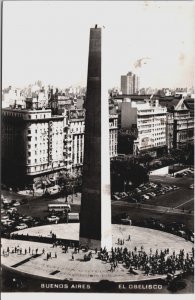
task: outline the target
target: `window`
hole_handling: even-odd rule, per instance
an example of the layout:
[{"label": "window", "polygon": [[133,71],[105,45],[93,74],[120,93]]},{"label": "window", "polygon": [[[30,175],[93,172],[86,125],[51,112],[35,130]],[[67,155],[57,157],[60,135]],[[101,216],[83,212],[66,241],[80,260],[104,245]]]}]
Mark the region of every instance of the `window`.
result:
[{"label": "window", "polygon": [[31,141],[31,137],[28,137],[28,141]]},{"label": "window", "polygon": [[31,152],[28,152],[28,156],[31,156]]},{"label": "window", "polygon": [[31,130],[28,130],[28,134],[31,134]]}]

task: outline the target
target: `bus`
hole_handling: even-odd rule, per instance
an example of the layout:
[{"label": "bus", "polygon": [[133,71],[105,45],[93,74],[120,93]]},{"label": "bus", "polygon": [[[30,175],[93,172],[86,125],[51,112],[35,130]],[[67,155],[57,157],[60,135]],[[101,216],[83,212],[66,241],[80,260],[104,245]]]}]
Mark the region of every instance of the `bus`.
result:
[{"label": "bus", "polygon": [[51,213],[53,211],[58,212],[62,212],[64,211],[71,212],[71,206],[68,204],[48,204],[48,209]]}]

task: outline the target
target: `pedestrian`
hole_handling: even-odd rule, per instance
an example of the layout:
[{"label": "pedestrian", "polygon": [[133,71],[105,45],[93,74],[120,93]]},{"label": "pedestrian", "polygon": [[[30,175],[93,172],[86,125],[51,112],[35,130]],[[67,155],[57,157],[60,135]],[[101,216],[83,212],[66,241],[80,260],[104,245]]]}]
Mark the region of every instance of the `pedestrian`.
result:
[{"label": "pedestrian", "polygon": [[25,247],[25,256],[27,253],[27,249]]},{"label": "pedestrian", "polygon": [[36,255],[38,252],[38,247],[36,250]]},{"label": "pedestrian", "polygon": [[57,253],[55,251],[55,258],[57,258]]},{"label": "pedestrian", "polygon": [[45,252],[45,249],[43,247],[42,254],[46,253]]},{"label": "pedestrian", "polygon": [[74,260],[74,255],[72,253],[72,260]]},{"label": "pedestrian", "polygon": [[31,248],[29,246],[29,254],[31,252]]}]

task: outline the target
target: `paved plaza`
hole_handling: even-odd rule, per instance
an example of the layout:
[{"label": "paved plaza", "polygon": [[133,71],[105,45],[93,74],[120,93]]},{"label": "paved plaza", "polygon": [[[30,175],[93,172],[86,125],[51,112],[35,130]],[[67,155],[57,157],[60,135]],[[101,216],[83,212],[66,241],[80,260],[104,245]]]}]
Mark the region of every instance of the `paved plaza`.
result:
[{"label": "paved plaza", "polygon": [[[137,270],[135,274],[130,274],[128,269],[120,262],[114,272],[111,272],[111,265],[97,258],[95,251],[92,251],[92,257],[90,261],[84,261],[84,255],[87,253],[80,250],[78,254],[73,254],[74,249],[69,248],[68,253],[64,253],[61,246],[53,247],[53,244],[47,244],[22,240],[6,239],[2,238],[1,259],[2,265],[17,271],[28,274],[34,275],[38,277],[49,278],[55,280],[66,280],[84,282],[97,282],[101,280],[109,280],[117,282],[128,282],[159,278],[161,275],[145,275],[143,271]],[[126,247],[132,252],[136,246],[138,252],[143,248],[148,255],[151,249],[154,254],[157,248],[159,251],[169,248],[169,255],[174,251],[177,255],[182,248],[191,255],[193,244],[180,237],[167,233],[151,229],[132,226],[116,225],[112,225],[112,233],[113,247]],[[30,236],[38,236],[47,237],[51,236],[51,232],[55,234],[58,238],[78,240],[79,236],[79,223],[71,224],[57,224],[31,228],[16,232],[24,237],[27,233]],[[118,239],[124,240],[124,245],[118,245]],[[15,247],[21,250],[16,253],[12,253]],[[51,253],[51,258],[47,259],[47,253]],[[9,247],[9,255],[7,252],[7,247]],[[129,242],[129,234],[131,239]]]}]

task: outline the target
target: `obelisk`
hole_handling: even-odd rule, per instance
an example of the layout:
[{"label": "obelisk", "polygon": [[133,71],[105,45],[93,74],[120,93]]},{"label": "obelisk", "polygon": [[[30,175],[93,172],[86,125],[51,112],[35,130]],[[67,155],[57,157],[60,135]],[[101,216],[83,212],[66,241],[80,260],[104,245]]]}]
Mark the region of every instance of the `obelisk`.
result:
[{"label": "obelisk", "polygon": [[96,248],[105,247],[109,250],[112,245],[111,220],[111,208],[110,185],[110,170],[109,147],[109,123],[108,102],[108,98],[102,95],[101,52],[102,33],[100,28],[90,28],[90,35],[88,66],[87,89],[85,107],[86,108],[85,125],[84,150],[83,175],[82,195],[81,199],[80,222],[80,244],[88,247],[92,249]]}]

